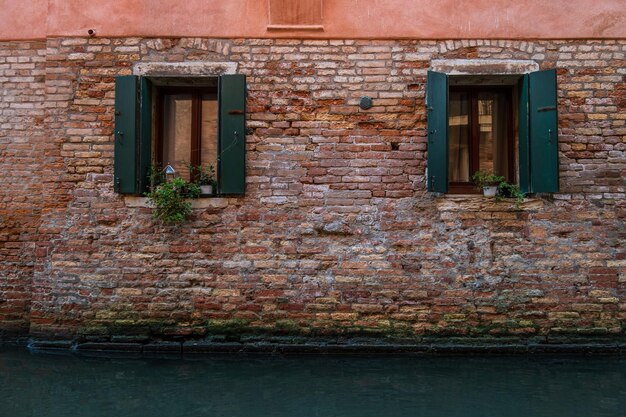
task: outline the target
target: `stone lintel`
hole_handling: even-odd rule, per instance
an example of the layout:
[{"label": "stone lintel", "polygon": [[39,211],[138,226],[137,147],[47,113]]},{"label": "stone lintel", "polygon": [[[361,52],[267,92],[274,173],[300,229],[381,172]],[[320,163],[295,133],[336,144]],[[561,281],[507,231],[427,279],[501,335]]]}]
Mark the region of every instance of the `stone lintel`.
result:
[{"label": "stone lintel", "polygon": [[145,63],[138,63],[133,66],[133,75],[165,77],[189,77],[212,76],[217,76],[227,74],[235,74],[237,70],[238,64],[234,62],[179,62],[173,63],[151,62]]},{"label": "stone lintel", "polygon": [[479,75],[483,74],[488,75],[518,75],[540,70],[538,63],[532,60],[517,60],[495,59],[445,59],[437,60],[431,61],[431,70],[444,73],[451,75]]}]

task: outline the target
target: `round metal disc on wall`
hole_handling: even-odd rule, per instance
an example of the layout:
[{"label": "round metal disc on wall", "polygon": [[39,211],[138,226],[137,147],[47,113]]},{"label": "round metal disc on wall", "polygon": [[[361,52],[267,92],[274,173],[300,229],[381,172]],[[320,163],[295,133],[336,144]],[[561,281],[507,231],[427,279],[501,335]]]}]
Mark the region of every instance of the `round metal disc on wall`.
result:
[{"label": "round metal disc on wall", "polygon": [[373,101],[370,97],[366,96],[362,96],[364,97],[361,97],[359,105],[361,109],[366,110],[367,110],[373,107]]}]

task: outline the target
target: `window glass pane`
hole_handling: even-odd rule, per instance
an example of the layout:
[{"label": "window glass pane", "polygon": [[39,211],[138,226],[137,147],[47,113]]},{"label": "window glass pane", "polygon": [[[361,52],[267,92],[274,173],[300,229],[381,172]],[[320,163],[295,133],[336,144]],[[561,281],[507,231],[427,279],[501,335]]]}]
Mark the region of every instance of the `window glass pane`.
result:
[{"label": "window glass pane", "polygon": [[189,175],[187,165],[191,160],[192,99],[190,94],[166,94],[163,98],[164,107],[163,110],[163,165],[169,164],[173,166],[177,173],[182,177],[189,181]]},{"label": "window glass pane", "polygon": [[449,154],[448,173],[450,182],[469,182],[469,163],[470,159],[469,150],[469,141],[470,137],[469,132],[469,97],[467,93],[459,92],[451,92],[449,99],[449,129],[448,133],[449,139]]},{"label": "window glass pane", "polygon": [[482,171],[492,171],[499,175],[508,177],[508,142],[507,127],[508,119],[506,113],[506,104],[504,94],[498,93],[480,93],[478,97],[478,118],[480,137],[479,150],[479,169]]},{"label": "window glass pane", "polygon": [[[201,122],[201,164],[205,169],[212,165],[216,171],[217,171],[217,151],[218,147],[217,138],[217,117],[218,113],[217,100],[216,100],[208,95],[202,95]],[[217,179],[217,172],[216,173],[216,181]]]}]

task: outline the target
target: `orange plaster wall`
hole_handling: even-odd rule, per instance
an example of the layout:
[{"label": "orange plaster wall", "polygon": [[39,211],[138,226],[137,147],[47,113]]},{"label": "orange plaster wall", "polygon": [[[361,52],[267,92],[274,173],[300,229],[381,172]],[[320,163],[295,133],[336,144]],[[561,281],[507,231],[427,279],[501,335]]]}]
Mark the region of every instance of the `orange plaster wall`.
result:
[{"label": "orange plaster wall", "polygon": [[341,19],[329,19],[326,28],[330,34],[362,32],[373,38],[396,37],[409,37],[433,39],[504,38],[508,39],[531,38],[626,38],[626,0],[476,0],[328,0],[325,5],[325,13],[329,16],[342,16]]},{"label": "orange plaster wall", "polygon": [[99,36],[111,36],[115,37],[130,36],[198,36],[231,38],[236,37],[251,37],[265,32],[268,18],[267,0],[86,0],[49,0],[50,7],[48,25],[48,36],[85,36],[88,29],[95,29]]},{"label": "orange plaster wall", "polygon": [[0,39],[39,39],[48,36],[85,36],[88,29],[95,29],[99,36],[193,36],[229,38],[238,37],[388,38],[445,39],[472,38],[549,38],[556,39],[579,38],[626,38],[626,0],[348,0],[323,0],[324,31],[272,31],[267,29],[269,13],[267,0],[15,0],[0,0]]},{"label": "orange plaster wall", "polygon": [[47,15],[48,0],[0,0],[0,40],[43,39],[47,36],[47,25],[46,21]]}]

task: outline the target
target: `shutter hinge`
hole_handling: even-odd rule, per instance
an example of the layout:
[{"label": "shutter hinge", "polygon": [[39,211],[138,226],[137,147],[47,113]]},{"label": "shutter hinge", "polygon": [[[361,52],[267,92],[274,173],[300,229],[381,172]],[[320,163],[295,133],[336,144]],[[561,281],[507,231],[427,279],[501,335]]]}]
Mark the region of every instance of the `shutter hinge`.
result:
[{"label": "shutter hinge", "polygon": [[437,130],[435,129],[428,131],[429,142],[433,144],[436,138],[436,136]]}]

